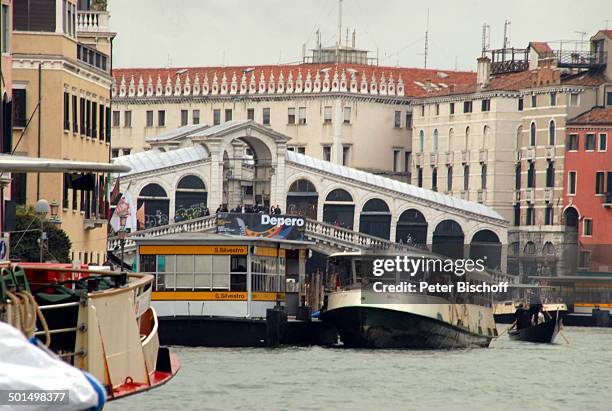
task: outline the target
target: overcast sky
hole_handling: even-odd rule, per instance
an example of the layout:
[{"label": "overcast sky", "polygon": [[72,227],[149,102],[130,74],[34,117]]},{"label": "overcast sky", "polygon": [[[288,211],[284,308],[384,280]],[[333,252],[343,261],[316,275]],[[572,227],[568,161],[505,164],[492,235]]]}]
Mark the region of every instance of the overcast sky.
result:
[{"label": "overcast sky", "polygon": [[[320,28],[324,45],[336,44],[339,0],[108,0],[112,30],[118,33],[114,43],[114,67],[143,67],[277,64],[300,61],[303,42],[310,48],[315,46],[315,29]],[[438,0],[434,1],[394,0],[343,0],[343,27],[357,30],[357,47],[372,50],[371,56],[375,57],[378,48],[381,65],[422,67],[427,8],[430,14],[428,67],[465,70],[475,70],[475,61],[481,50],[482,26],[485,22],[491,26],[491,47],[501,47],[505,20],[511,20],[510,45],[523,48],[530,41],[580,40],[580,32],[587,32],[587,38],[603,27],[612,29],[612,0]]]}]

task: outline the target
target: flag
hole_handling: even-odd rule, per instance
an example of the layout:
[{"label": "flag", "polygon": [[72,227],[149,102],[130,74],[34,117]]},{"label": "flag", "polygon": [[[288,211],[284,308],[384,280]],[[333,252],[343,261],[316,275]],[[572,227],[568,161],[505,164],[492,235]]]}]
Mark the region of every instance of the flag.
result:
[{"label": "flag", "polygon": [[113,204],[114,204],[118,197],[120,193],[120,178],[118,177],[115,179],[115,183],[113,188],[111,192],[110,193],[110,203]]},{"label": "flag", "polygon": [[121,229],[120,222],[120,216],[127,216],[125,228],[135,232],[138,229],[137,224],[137,212],[136,205],[128,187],[125,192],[121,197],[115,208],[112,218],[110,220],[110,224],[114,231],[117,232]]},{"label": "flag", "polygon": [[138,230],[146,228],[145,227],[145,209],[144,201],[141,206],[137,211],[136,215],[137,221],[137,228]]}]

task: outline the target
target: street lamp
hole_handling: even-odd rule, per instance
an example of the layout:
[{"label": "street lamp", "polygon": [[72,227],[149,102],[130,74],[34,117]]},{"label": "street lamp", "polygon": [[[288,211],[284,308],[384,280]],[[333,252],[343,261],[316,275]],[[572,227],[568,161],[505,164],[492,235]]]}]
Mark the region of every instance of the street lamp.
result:
[{"label": "street lamp", "polygon": [[125,239],[127,235],[126,227],[127,217],[126,215],[120,215],[119,218],[120,225],[120,229],[118,233],[120,241],[121,253],[121,272],[123,272],[124,256],[124,251]]},{"label": "street lamp", "polygon": [[55,224],[60,222],[58,215],[59,207],[59,205],[57,201],[53,200],[49,205],[50,210],[50,214],[49,221]]},{"label": "street lamp", "polygon": [[43,263],[44,244],[45,234],[43,225],[45,216],[49,213],[49,209],[50,209],[48,201],[44,199],[37,200],[35,207],[35,213],[39,215],[40,223],[40,240],[39,238],[40,246],[40,251],[39,262]]}]

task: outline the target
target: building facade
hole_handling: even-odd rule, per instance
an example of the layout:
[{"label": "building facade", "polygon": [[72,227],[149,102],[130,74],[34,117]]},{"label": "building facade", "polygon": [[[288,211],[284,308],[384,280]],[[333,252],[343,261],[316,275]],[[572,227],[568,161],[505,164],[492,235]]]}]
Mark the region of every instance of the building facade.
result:
[{"label": "building facade", "polygon": [[566,226],[576,228],[579,246],[576,265],[578,271],[597,272],[612,272],[612,200],[612,155],[609,146],[612,135],[612,107],[596,107],[567,122],[567,139],[565,159],[564,196],[564,209],[563,216]]},{"label": "building facade", "polygon": [[374,65],[349,63],[329,64],[319,62],[294,65],[243,67],[204,67],[153,69],[114,69],[113,102],[114,157],[150,148],[145,138],[179,127],[199,124],[214,125],[233,120],[253,120],[291,137],[288,149],[320,159],[406,180],[409,172],[411,144],[411,115],[408,103],[412,96],[424,95],[429,89],[438,89],[472,81],[474,73],[383,67]]},{"label": "building facade", "polygon": [[566,121],[604,101],[606,86],[610,78],[607,50],[611,43],[608,31],[600,31],[591,40],[591,50],[573,55],[553,51],[546,43],[531,43],[526,49],[496,50],[478,59],[476,82],[472,84],[413,100],[413,149],[412,182],[417,185],[486,204],[497,211],[515,227],[509,231],[509,272],[516,274],[528,275],[571,273],[571,268],[565,266],[566,250],[575,250],[576,238],[574,231],[566,227],[563,221],[563,192]]},{"label": "building facade", "polygon": [[[98,162],[110,162],[110,105],[112,84],[110,46],[114,34],[104,25],[108,17],[107,11],[90,11],[88,3],[74,0],[41,0],[36,2],[15,1],[13,13],[12,81],[13,103],[13,149],[15,153],[29,156]],[[56,174],[29,173],[12,175],[11,198],[20,205],[34,205],[39,198],[59,204],[61,228],[66,231],[72,243],[72,258],[85,263],[101,263],[105,260],[107,231],[105,204],[106,181],[104,174]]]}]

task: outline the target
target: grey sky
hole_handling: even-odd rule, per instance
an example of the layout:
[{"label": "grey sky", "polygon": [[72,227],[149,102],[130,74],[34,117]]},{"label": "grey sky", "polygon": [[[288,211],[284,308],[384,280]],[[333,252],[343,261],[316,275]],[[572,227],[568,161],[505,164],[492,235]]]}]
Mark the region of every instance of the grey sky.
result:
[{"label": "grey sky", "polygon": [[[165,67],[170,60],[172,66],[246,65],[285,63],[299,61],[303,42],[309,48],[315,46],[315,29],[320,28],[324,45],[333,45],[336,39],[339,0],[108,0],[111,16],[111,29],[118,32],[114,45],[114,67]],[[606,25],[612,30],[612,0],[443,0],[433,1],[393,0],[343,0],[343,27],[357,28],[357,47],[370,49],[374,58],[378,47],[381,65],[422,67],[427,6],[430,10],[429,67],[452,69],[456,66],[461,70],[474,70],[481,46],[482,23],[491,25],[491,46],[501,47],[505,19],[511,19],[511,46],[524,47],[531,41],[576,40],[581,38],[575,31],[587,32],[587,38]]]}]

